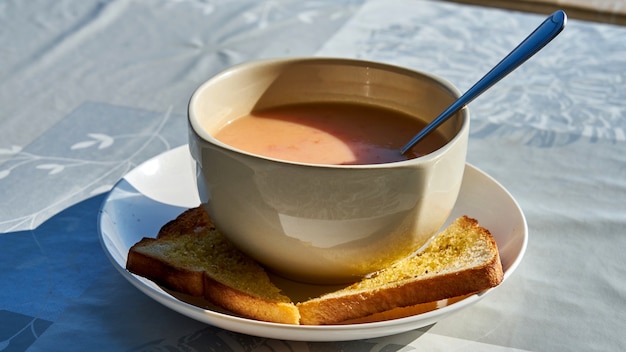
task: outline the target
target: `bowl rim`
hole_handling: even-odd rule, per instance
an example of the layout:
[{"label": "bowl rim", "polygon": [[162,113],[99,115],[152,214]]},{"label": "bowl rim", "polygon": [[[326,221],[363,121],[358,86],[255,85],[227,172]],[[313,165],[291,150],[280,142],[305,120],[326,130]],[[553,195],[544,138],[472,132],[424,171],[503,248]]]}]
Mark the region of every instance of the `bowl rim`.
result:
[{"label": "bowl rim", "polygon": [[236,71],[272,64],[279,65],[314,63],[321,64],[348,65],[375,68],[396,73],[422,76],[434,82],[456,98],[460,97],[461,93],[454,85],[444,78],[428,72],[380,62],[357,59],[324,57],[299,57],[295,58],[278,58],[253,60],[230,66],[201,83],[194,91],[188,102],[187,111],[187,117],[189,128],[196,138],[204,142],[235,154],[256,159],[261,159],[276,163],[283,164],[319,168],[344,169],[382,169],[408,166],[435,161],[460,142],[464,135],[469,133],[470,112],[466,106],[459,110],[462,120],[458,133],[444,145],[431,153],[407,160],[375,164],[327,164],[299,162],[274,158],[245,151],[231,146],[218,140],[202,128],[194,111],[194,107],[206,88]]}]

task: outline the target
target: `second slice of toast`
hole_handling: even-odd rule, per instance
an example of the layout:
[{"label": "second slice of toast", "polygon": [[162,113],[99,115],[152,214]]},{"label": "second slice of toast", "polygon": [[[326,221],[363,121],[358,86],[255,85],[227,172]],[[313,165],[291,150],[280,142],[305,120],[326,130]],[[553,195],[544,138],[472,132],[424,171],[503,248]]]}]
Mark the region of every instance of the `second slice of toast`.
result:
[{"label": "second slice of toast", "polygon": [[416,255],[405,259],[362,280],[348,287],[298,304],[301,317],[300,324],[334,324],[404,307],[465,295],[497,286],[503,280],[503,271],[496,243],[489,231],[479,225],[477,221],[466,216],[462,216],[456,220],[434,238],[424,250]]}]

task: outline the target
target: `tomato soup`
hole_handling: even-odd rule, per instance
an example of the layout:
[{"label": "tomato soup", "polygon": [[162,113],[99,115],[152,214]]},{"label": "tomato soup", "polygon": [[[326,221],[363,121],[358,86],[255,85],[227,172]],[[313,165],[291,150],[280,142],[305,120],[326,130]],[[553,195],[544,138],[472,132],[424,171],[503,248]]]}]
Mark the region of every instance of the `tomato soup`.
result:
[{"label": "tomato soup", "polygon": [[255,154],[282,160],[316,164],[348,165],[353,164],[378,164],[405,160],[432,152],[443,146],[446,142],[445,138],[436,130],[403,156],[399,149],[425,126],[424,122],[403,113],[378,107],[346,103],[315,103],[283,106],[255,112],[231,121],[219,130],[215,138],[235,148]]}]

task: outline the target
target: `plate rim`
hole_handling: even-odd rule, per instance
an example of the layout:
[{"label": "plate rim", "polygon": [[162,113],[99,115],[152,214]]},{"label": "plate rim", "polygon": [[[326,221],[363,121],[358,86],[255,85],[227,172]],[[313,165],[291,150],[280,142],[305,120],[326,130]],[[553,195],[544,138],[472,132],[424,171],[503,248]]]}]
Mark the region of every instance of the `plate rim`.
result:
[{"label": "plate rim", "polygon": [[[498,287],[512,275],[523,259],[528,244],[528,227],[523,211],[511,193],[494,178],[470,163],[466,163],[466,173],[468,168],[489,181],[509,198],[519,214],[522,225],[523,238],[519,253],[506,270],[501,284],[495,287],[471,295],[457,302],[435,310],[411,316],[382,321],[355,324],[317,325],[305,325],[285,324],[261,321],[220,312],[197,306],[180,300],[166,292],[158,285],[150,280],[131,273],[114,256],[109,247],[109,238],[103,228],[103,219],[108,207],[112,204],[111,198],[124,182],[129,183],[127,179],[132,174],[141,170],[144,165],[165,158],[167,154],[184,153],[185,148],[189,159],[188,146],[182,145],[159,154],[145,161],[129,171],[112,187],[103,200],[98,211],[97,222],[98,237],[104,252],[111,263],[122,276],[141,292],[157,302],[178,313],[201,322],[236,332],[269,338],[286,339],[297,341],[341,341],[380,337],[412,330],[433,324],[448,315],[476,303]],[[156,202],[161,206],[179,207],[181,206]],[[141,196],[146,197],[142,192],[137,191]]]}]

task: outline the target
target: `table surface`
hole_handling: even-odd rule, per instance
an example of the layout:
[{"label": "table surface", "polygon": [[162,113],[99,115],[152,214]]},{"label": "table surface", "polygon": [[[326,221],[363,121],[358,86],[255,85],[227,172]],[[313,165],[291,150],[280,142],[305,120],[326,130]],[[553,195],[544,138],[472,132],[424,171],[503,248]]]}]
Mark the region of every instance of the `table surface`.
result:
[{"label": "table surface", "polygon": [[526,254],[516,273],[483,300],[433,325],[394,336],[358,341],[318,343],[275,340],[242,335],[203,324],[163,307],[130,285],[111,265],[100,246],[96,221],[99,207],[113,184],[143,161],[186,143],[186,105],[193,90],[204,80],[230,65],[258,58],[312,55],[363,58],[441,74],[463,92],[543,20],[543,15],[439,1],[414,0],[226,1],[163,0],[147,1],[12,0],[0,2],[0,264],[0,351],[100,350],[343,351],[477,350],[486,351],[625,350],[626,292],[626,52],[626,27],[571,19],[566,30],[540,53],[470,105],[472,117],[468,161],[495,178],[514,195],[527,217],[530,237]]},{"label": "table surface", "polygon": [[454,2],[501,8],[515,10],[519,10],[538,13],[550,13],[558,9],[562,9],[567,11],[568,15],[572,18],[616,24],[622,25],[626,25],[626,1],[622,0],[448,0]]}]

